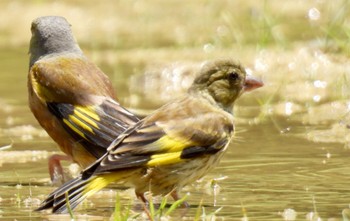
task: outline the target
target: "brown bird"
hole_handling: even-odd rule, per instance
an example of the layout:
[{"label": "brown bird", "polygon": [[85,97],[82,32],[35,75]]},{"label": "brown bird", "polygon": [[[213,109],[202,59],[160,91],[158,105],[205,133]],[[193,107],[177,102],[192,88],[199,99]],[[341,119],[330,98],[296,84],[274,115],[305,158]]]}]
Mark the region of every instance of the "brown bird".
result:
[{"label": "brown bird", "polygon": [[163,106],[122,133],[110,146],[107,153],[88,168],[78,177],[68,182],[49,195],[38,210],[52,208],[54,213],[67,213],[66,193],[72,208],[76,207],[84,198],[89,196],[113,182],[128,184],[135,189],[136,195],[145,202],[144,192],[151,191],[155,195],[161,195],[170,194],[175,200],[179,199],[178,192],[185,186],[204,176],[209,171],[217,165],[227,149],[234,132],[233,105],[237,98],[245,91],[249,91],[262,86],[262,82],[246,75],[244,68],[231,60],[221,60],[210,62],[204,66],[188,91],[187,95]]},{"label": "brown bird", "polygon": [[68,22],[63,17],[47,16],[35,19],[32,23],[31,29],[32,35],[30,43],[30,58],[28,80],[29,104],[31,110],[39,123],[67,156],[53,155],[49,160],[49,168],[51,179],[55,180],[55,173],[63,174],[59,160],[71,158],[84,169],[106,153],[106,149],[115,138],[128,127],[138,121],[136,117],[118,103],[110,80],[98,67],[86,58],[75,40]]}]

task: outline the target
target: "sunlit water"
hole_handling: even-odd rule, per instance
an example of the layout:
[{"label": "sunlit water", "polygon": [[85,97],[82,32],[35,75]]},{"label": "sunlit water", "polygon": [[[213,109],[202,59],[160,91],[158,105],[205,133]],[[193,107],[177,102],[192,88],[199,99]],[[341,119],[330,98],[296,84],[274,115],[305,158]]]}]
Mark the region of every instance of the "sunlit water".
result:
[{"label": "sunlit water", "polygon": [[[350,151],[342,141],[338,141],[330,135],[329,142],[314,142],[321,139],[308,139],[308,135],[313,132],[331,128],[337,121],[327,120],[320,124],[300,119],[308,114],[294,116],[290,111],[290,104],[282,110],[286,113],[281,114],[279,103],[285,104],[286,100],[279,93],[267,109],[271,108],[273,111],[266,110],[266,104],[259,104],[258,100],[269,96],[274,90],[265,89],[264,93],[255,92],[242,98],[235,110],[237,117],[236,136],[220,165],[202,180],[185,189],[182,194],[189,193],[188,202],[192,205],[190,209],[179,209],[172,213],[173,221],[182,217],[192,221],[201,203],[205,208],[205,213],[209,218],[211,213],[221,208],[215,215],[217,220],[322,220],[342,220],[342,211],[349,208],[350,200],[349,184],[350,180],[350,167],[349,163]],[[4,150],[0,151],[0,219],[17,220],[67,220],[69,216],[54,216],[48,212],[33,212],[41,200],[55,188],[50,185],[47,169],[47,156],[58,150],[55,145],[40,128],[27,107],[26,77],[27,67],[27,56],[23,49],[0,52],[0,61],[2,69],[0,80],[0,145]],[[132,204],[131,209],[136,213],[142,213],[142,207],[131,191],[105,189],[87,200],[75,213],[76,217],[83,220],[109,220],[114,210],[115,193],[120,192],[122,204]],[[134,97],[120,79],[116,83],[122,97],[127,97],[121,101]],[[266,77],[262,70],[259,75],[270,82],[265,87],[275,87],[276,81],[272,75]],[[140,98],[136,106],[139,109],[146,106]],[[299,113],[307,112],[307,108],[299,103],[302,109]],[[288,99],[294,102],[299,101],[291,95]],[[133,67],[126,66],[122,68],[133,70]],[[327,98],[329,104],[332,98]],[[7,60],[9,53],[11,58]],[[318,114],[317,109],[314,114]]]}]

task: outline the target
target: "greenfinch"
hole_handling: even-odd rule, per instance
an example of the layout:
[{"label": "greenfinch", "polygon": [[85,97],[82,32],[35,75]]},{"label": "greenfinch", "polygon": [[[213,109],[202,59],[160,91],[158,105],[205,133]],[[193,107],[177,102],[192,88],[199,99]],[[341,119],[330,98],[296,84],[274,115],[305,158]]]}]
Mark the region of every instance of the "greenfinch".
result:
[{"label": "greenfinch", "polygon": [[149,191],[154,195],[163,195],[170,194],[175,200],[179,199],[178,192],[185,186],[204,176],[209,171],[217,165],[227,149],[234,132],[233,105],[237,98],[245,91],[250,91],[264,85],[261,81],[246,75],[245,69],[234,61],[228,60],[217,60],[204,65],[185,96],[166,104],[135,124],[119,135],[108,148],[108,152],[85,170],[76,178],[68,182],[50,194],[38,210],[52,208],[54,213],[67,213],[67,200],[69,200],[71,208],[75,208],[84,198],[92,195],[112,182],[121,182],[135,188],[135,192],[138,198],[146,202],[144,193]]},{"label": "greenfinch", "polygon": [[52,156],[49,161],[49,168],[51,179],[55,179],[54,174],[58,172],[60,176],[63,172],[59,160],[71,158],[84,169],[106,153],[106,149],[115,138],[128,127],[138,121],[136,117],[117,102],[112,84],[107,76],[94,64],[87,59],[74,38],[69,24],[65,18],[56,16],[37,17],[32,23],[31,28],[32,35],[29,50],[30,56],[28,80],[29,107],[39,123],[68,157],[57,155]]}]

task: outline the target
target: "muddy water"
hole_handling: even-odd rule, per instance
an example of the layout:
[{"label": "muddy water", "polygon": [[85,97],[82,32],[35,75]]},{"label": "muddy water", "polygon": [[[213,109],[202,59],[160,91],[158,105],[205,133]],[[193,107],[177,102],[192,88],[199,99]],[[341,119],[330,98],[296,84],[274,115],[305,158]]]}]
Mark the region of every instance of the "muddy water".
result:
[{"label": "muddy water", "polygon": [[[343,220],[343,214],[349,211],[350,197],[349,187],[350,179],[350,151],[347,147],[347,120],[348,104],[344,94],[335,94],[334,80],[323,75],[329,65],[340,77],[346,71],[339,61],[324,64],[319,58],[311,53],[305,56],[293,61],[278,60],[273,61],[273,55],[280,58],[289,55],[274,51],[275,54],[264,54],[244,58],[253,70],[266,81],[266,87],[259,92],[255,92],[243,97],[236,107],[237,129],[236,137],[219,167],[202,180],[186,188],[183,192],[189,194],[188,200],[192,207],[187,210],[175,210],[169,219],[177,220],[181,217],[192,221],[201,201],[208,219],[215,216],[216,220]],[[12,50],[0,53],[1,72],[0,77],[0,150],[0,220],[67,220],[70,216],[56,216],[46,212],[39,213],[33,211],[44,197],[55,188],[49,182],[47,170],[47,157],[58,150],[50,139],[40,128],[27,107],[26,79],[27,63],[26,49]],[[126,191],[106,189],[85,201],[74,214],[78,220],[109,220],[114,210],[116,192],[120,193],[122,205],[132,204],[131,210],[135,213],[142,213],[140,202],[135,199],[132,191]],[[154,102],[150,106],[150,92],[127,89],[125,82],[132,84],[137,79],[145,79],[141,76],[133,79],[133,71],[129,71],[122,81],[115,81],[122,101],[137,109],[155,107],[166,101],[169,96],[163,95],[164,99],[154,98]],[[317,64],[323,67],[322,71],[309,69],[304,63]],[[287,80],[279,75],[298,72],[297,77]],[[124,64],[123,69],[134,70],[133,64]],[[300,68],[293,72],[288,68],[291,63]],[[105,66],[105,71],[119,66]],[[301,52],[297,50],[289,53],[296,55]],[[282,74],[272,74],[270,70],[274,70]],[[328,84],[325,88],[316,87],[320,85]],[[258,65],[263,63],[265,69]],[[124,72],[116,70],[113,73]],[[215,215],[209,215],[216,211]]]}]

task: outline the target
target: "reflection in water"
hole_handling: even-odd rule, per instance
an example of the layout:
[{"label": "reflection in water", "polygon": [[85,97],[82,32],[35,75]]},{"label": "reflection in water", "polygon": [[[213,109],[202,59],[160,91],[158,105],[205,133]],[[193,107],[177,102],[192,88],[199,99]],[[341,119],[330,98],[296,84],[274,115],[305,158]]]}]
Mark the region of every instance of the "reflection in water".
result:
[{"label": "reflection in water", "polygon": [[[224,207],[217,216],[234,217],[238,218],[242,216],[242,208],[244,207],[248,217],[254,220],[279,220],[280,216],[290,217],[293,210],[300,217],[312,216],[316,211],[322,217],[338,217],[342,210],[347,208],[349,196],[346,192],[350,168],[346,165],[348,152],[339,145],[319,145],[292,134],[281,134],[272,126],[270,121],[260,125],[236,125],[245,132],[239,132],[240,139],[232,144],[229,151],[218,168],[201,182],[187,189],[191,194],[189,198],[191,204],[196,205],[204,198],[203,205],[209,205],[208,211],[212,211],[219,207]],[[29,197],[42,198],[53,188],[48,186],[48,180],[45,160],[34,160],[22,163],[14,159],[13,163],[8,162],[1,167],[1,174],[4,179],[0,185],[8,191],[2,192],[1,199],[2,211],[7,216],[21,214],[26,217],[30,214],[36,216],[42,216],[36,213],[31,214],[31,210],[37,206],[37,201],[28,201]],[[89,210],[89,214],[99,216],[106,208],[111,214],[115,197],[111,194],[109,200],[100,200],[102,193],[92,198],[82,207]],[[206,184],[212,182],[210,178],[216,178],[216,183],[210,187]],[[216,195],[218,184],[220,188],[220,193]],[[214,188],[213,191],[206,191],[206,188]],[[190,214],[195,213],[195,208],[192,208]],[[22,184],[20,188],[15,183]],[[104,189],[105,193],[110,191]],[[108,211],[104,215],[108,216]],[[218,206],[213,208],[214,204]]]},{"label": "reflection in water", "polygon": [[[194,217],[201,200],[207,215],[216,211],[217,220],[313,220],[334,218],[340,221],[349,214],[350,194],[348,190],[350,173],[349,157],[349,102],[345,99],[349,93],[347,84],[340,81],[335,77],[330,79],[328,74],[332,70],[333,76],[343,76],[344,66],[330,60],[324,55],[307,53],[303,48],[291,53],[267,52],[258,56],[252,71],[263,77],[266,84],[261,91],[244,96],[236,107],[237,137],[231,145],[220,166],[203,179],[183,190],[190,193],[188,200],[192,207],[184,214],[190,220]],[[44,197],[55,188],[50,186],[48,178],[46,157],[57,150],[54,143],[43,133],[28,110],[26,102],[26,68],[22,67],[17,70],[24,74],[12,74],[11,67],[0,76],[1,92],[0,103],[4,108],[0,110],[0,147],[12,144],[10,149],[1,150],[0,185],[0,218],[25,220],[58,219],[66,219],[70,216],[57,216],[46,213],[37,213],[32,211]],[[151,73],[152,81],[142,76],[128,76],[131,87],[130,94],[125,94],[126,100],[130,97],[140,96],[134,107],[140,108],[145,107],[154,108],[172,97],[175,89],[157,91],[143,90],[133,91],[135,79],[142,80],[140,84],[152,82],[153,85],[164,84],[164,76],[177,76],[172,82],[181,82],[181,77],[191,78],[191,72],[181,73],[167,69],[160,78],[155,71]],[[76,213],[77,217],[84,220],[101,220],[109,218],[113,214],[116,190],[106,189],[86,200]],[[132,210],[136,213],[142,213],[142,207],[131,191],[118,190],[121,196],[123,205],[129,204],[132,197]],[[26,64],[27,56],[19,56],[20,63]],[[159,99],[149,104],[150,99],[155,98],[154,94],[159,94]],[[176,212],[171,215],[176,217],[183,213]],[[290,60],[297,53],[298,59]],[[177,95],[181,94],[182,89],[177,89]],[[16,82],[16,84],[7,84],[3,82]],[[125,88],[124,83],[116,87]],[[294,77],[287,78],[286,74]]]}]

